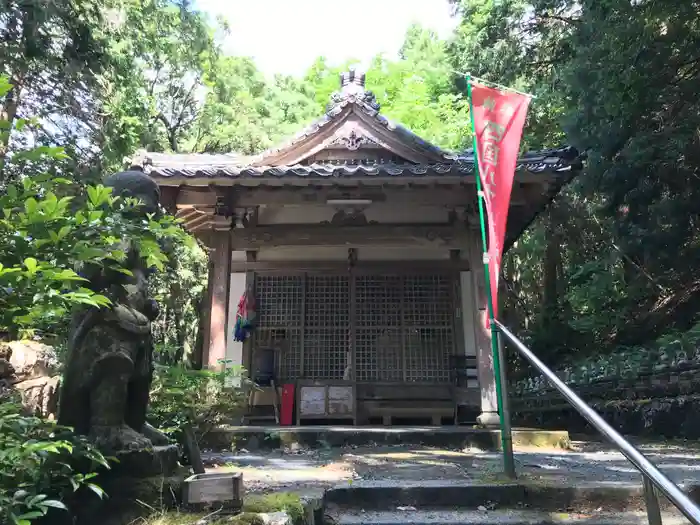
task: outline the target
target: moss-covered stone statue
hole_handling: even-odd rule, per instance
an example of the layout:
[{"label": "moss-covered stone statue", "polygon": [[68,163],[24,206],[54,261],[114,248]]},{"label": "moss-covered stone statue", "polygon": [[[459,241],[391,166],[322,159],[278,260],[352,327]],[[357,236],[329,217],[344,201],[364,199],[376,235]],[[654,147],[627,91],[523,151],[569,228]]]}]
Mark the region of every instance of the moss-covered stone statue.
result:
[{"label": "moss-covered stone statue", "polygon": [[[125,238],[126,264],[132,275],[112,270],[101,270],[87,276],[92,289],[109,297],[113,303],[111,308],[84,308],[74,314],[68,346],[69,350],[61,393],[58,420],[60,424],[73,427],[76,432],[90,437],[100,449],[111,453],[150,450],[154,444],[155,433],[146,426],[146,415],[153,372],[153,347],[151,323],[158,315],[158,305],[148,295],[148,270],[136,248]],[[159,188],[144,172],[128,171],[108,176],[103,183],[112,189],[113,195],[139,198],[143,203],[131,219],[142,220],[147,213],[158,213]]]}]

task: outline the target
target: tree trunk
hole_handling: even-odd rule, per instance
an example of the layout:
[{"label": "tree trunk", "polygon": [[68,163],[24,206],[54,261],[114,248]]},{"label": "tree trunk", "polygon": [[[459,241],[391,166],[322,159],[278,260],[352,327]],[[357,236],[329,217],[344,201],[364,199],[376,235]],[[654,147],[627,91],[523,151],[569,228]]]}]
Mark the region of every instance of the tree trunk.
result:
[{"label": "tree trunk", "polygon": [[9,144],[19,105],[21,87],[17,84],[13,84],[12,88],[6,94],[4,103],[0,111],[0,120],[8,123],[7,133],[1,136],[0,141],[0,181],[5,181],[4,170],[5,159],[8,152]]},{"label": "tree trunk", "polygon": [[548,211],[547,216],[545,229],[546,239],[546,245],[543,263],[543,289],[542,312],[543,326],[549,331],[555,332],[559,326],[560,320],[559,311],[559,285],[558,278],[561,271],[562,262],[561,259],[561,239],[558,226],[556,219],[555,205],[553,202]]}]

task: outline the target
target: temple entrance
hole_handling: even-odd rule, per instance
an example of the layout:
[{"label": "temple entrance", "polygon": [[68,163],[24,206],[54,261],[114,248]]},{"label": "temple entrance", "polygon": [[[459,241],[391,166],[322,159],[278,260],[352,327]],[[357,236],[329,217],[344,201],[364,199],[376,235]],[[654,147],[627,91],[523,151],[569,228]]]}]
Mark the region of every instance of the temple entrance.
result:
[{"label": "temple entrance", "polygon": [[252,348],[276,348],[276,367],[279,382],[292,382],[298,380],[347,380],[359,382],[402,383],[449,383],[451,379],[451,356],[459,353],[455,331],[455,319],[458,276],[452,273],[416,274],[381,274],[354,271],[339,273],[313,273],[257,274],[255,280],[258,317]]}]

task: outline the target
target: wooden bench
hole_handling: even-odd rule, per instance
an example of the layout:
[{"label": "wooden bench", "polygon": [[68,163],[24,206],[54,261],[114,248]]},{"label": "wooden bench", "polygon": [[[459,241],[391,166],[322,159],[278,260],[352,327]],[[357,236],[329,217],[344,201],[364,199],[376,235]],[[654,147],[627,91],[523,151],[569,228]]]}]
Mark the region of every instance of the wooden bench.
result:
[{"label": "wooden bench", "polygon": [[451,417],[454,421],[456,407],[453,387],[448,384],[380,383],[358,383],[357,388],[358,410],[365,421],[370,418],[381,417],[383,425],[392,425],[392,418],[423,418],[430,419],[432,425],[440,426],[443,418]]}]

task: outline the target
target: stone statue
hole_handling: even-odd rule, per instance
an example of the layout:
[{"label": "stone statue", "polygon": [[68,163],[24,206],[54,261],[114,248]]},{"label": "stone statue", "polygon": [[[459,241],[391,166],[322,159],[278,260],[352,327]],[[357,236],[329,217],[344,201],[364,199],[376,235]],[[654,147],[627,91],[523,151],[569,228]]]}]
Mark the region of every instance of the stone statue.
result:
[{"label": "stone statue", "polygon": [[[83,308],[74,314],[68,346],[69,352],[60,396],[58,420],[59,424],[70,426],[78,433],[90,437],[102,451],[113,453],[151,449],[153,444],[154,431],[146,426],[146,414],[153,373],[153,347],[151,323],[159,314],[157,303],[148,296],[147,280],[149,272],[140,254],[126,239],[124,248],[127,254],[126,266],[133,275],[103,269],[86,276],[93,290],[109,297],[113,303],[110,308]],[[113,195],[138,198],[144,203],[131,218],[140,219],[149,213],[158,213],[159,188],[144,172],[127,171],[108,176],[103,183],[113,189]]]}]

